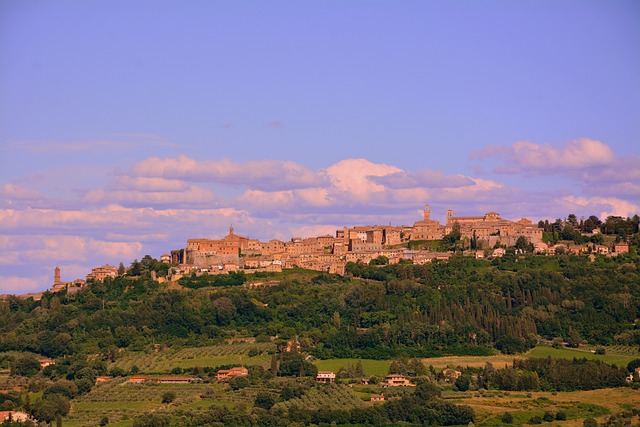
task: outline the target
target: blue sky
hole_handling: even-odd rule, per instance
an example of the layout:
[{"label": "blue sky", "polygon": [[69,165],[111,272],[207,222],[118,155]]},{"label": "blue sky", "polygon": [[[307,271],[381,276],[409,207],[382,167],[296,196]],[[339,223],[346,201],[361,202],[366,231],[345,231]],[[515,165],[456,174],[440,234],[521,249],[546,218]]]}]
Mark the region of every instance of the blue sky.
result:
[{"label": "blue sky", "polygon": [[84,276],[93,266],[158,255],[183,246],[188,237],[220,237],[232,223],[238,233],[261,239],[316,235],[347,225],[384,223],[409,224],[418,219],[423,205],[430,202],[434,216],[441,220],[449,207],[464,215],[494,210],[507,218],[552,219],[574,213],[580,216],[632,215],[640,210],[640,4],[636,1],[243,1],[57,1],[5,0],[0,5],[0,247],[0,293],[39,290],[50,287],[53,267],[60,264],[64,281]]}]

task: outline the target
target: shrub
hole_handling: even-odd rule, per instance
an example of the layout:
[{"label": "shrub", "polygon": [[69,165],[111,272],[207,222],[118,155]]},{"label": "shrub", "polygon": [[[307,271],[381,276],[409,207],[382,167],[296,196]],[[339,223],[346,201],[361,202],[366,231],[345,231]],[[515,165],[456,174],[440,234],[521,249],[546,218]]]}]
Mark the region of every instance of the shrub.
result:
[{"label": "shrub", "polygon": [[535,415],[534,417],[533,415],[529,421],[529,424],[542,424],[542,417],[538,416],[540,415]]},{"label": "shrub", "polygon": [[550,422],[554,420],[555,418],[553,413],[549,411],[546,411],[542,418],[544,422]]},{"label": "shrub", "polygon": [[598,422],[595,419],[591,418],[586,418],[583,423],[583,426],[586,427],[596,427],[598,426]]},{"label": "shrub", "polygon": [[555,419],[559,421],[563,421],[567,419],[567,415],[565,412],[561,411],[560,411],[556,413]]},{"label": "shrub", "polygon": [[275,404],[275,400],[271,394],[264,392],[259,392],[256,397],[254,403],[255,406],[261,408],[268,410]]},{"label": "shrub", "polygon": [[512,424],[514,420],[514,419],[513,415],[509,412],[505,412],[502,416],[501,419],[503,423],[508,424]]},{"label": "shrub", "polygon": [[174,401],[176,397],[176,393],[172,391],[166,391],[162,396],[162,403],[164,404],[168,404]]}]

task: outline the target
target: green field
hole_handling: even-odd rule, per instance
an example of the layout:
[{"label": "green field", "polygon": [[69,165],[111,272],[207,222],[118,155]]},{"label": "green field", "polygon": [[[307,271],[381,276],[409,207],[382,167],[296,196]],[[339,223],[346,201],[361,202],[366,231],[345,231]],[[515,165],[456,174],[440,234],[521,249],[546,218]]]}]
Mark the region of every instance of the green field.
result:
[{"label": "green field", "polygon": [[[632,360],[640,358],[640,353],[634,355],[630,355],[628,350],[624,350],[626,354],[614,353],[616,350],[621,351],[621,350],[614,347],[608,347],[605,355],[597,355],[588,350],[563,348],[554,348],[550,346],[537,346],[525,354],[526,357],[531,357],[544,358],[548,357],[565,359],[582,358],[597,360],[610,364],[615,364],[621,367],[626,367],[628,363]],[[632,349],[632,347],[628,347],[628,349]]]},{"label": "green field", "polygon": [[[378,378],[382,378],[387,375],[391,362],[387,360],[379,360],[361,359],[364,372],[366,377],[375,376]],[[355,368],[359,359],[328,359],[326,360],[318,360],[313,363],[318,367],[318,370],[324,371],[332,371],[336,373],[342,368],[346,369],[349,364]]]},{"label": "green field", "polygon": [[[175,351],[171,350],[151,353],[139,352],[130,352],[126,353],[110,366],[120,368],[129,372],[133,366],[137,366],[140,373],[150,374],[155,373],[169,373],[173,368],[214,367],[226,365],[260,365],[268,368],[271,357],[267,352],[274,350],[274,345],[270,343],[237,343],[231,344],[183,349]],[[253,349],[262,353],[256,356],[249,357],[248,353]]]}]

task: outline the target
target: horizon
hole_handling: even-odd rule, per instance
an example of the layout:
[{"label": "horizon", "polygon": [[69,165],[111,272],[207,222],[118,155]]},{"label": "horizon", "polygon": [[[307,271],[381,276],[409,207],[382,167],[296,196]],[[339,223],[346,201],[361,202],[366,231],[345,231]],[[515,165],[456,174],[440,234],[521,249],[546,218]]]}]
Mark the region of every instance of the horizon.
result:
[{"label": "horizon", "polygon": [[472,216],[494,211],[506,219],[555,220],[573,213],[580,217],[634,216],[640,209],[640,3],[629,0],[552,2],[548,1],[428,2],[245,2],[110,1],[49,3],[10,0],[0,3],[0,150],[0,293],[30,293],[50,288],[53,268],[58,264],[68,280],[85,276],[95,265],[126,263],[181,248],[188,238],[221,238],[232,224],[240,235],[263,240],[318,236],[349,225],[411,225],[422,217],[422,206],[430,204],[433,218],[443,222],[445,209]]}]

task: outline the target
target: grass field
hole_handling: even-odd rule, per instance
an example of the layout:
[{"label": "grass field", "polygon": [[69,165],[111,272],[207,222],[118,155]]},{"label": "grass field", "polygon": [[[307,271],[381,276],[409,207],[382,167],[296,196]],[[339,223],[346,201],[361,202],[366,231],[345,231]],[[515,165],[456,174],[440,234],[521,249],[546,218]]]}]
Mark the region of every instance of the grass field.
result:
[{"label": "grass field", "polygon": [[588,391],[551,393],[545,392],[489,392],[482,395],[476,392],[468,393],[466,398],[451,401],[471,406],[477,414],[477,420],[476,425],[489,427],[506,426],[500,419],[505,412],[511,412],[514,417],[514,423],[509,425],[518,426],[527,424],[533,415],[541,416],[547,411],[554,413],[561,411],[567,415],[567,421],[555,421],[547,425],[567,427],[582,426],[584,418],[592,418],[601,419],[609,414],[640,405],[640,394],[636,391],[626,388],[618,388]]},{"label": "grass field", "polygon": [[448,356],[422,359],[422,362],[427,366],[433,366],[437,371],[449,367],[455,368],[460,366],[464,368],[469,367],[484,367],[487,362],[491,362],[496,369],[503,368],[507,365],[512,365],[514,359],[522,359],[523,355],[510,355],[496,354],[498,355],[484,356]]},{"label": "grass field", "polygon": [[[378,378],[382,378],[387,375],[391,362],[386,360],[379,360],[361,359],[365,376],[375,376]],[[318,367],[318,370],[324,371],[332,371],[336,373],[342,368],[346,369],[349,364],[356,368],[359,359],[328,359],[326,360],[318,360],[313,363]]]},{"label": "grass field", "polygon": [[548,346],[537,346],[526,353],[526,357],[538,357],[542,358],[550,356],[554,358],[570,359],[577,358],[585,358],[595,360],[600,360],[609,364],[616,364],[617,366],[626,367],[628,363],[632,360],[640,358],[640,353],[631,356],[627,350],[624,354],[617,353],[615,347],[606,348],[607,351],[605,355],[596,355],[589,350],[583,349],[555,348]]}]

